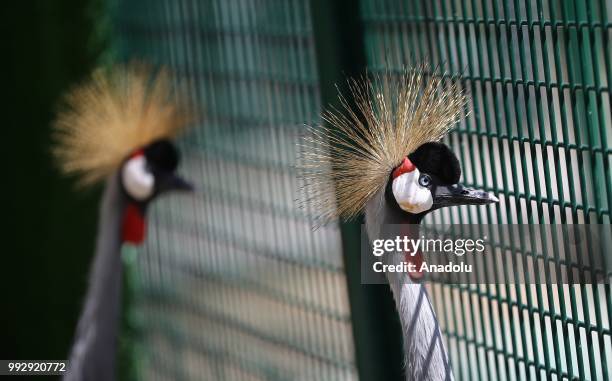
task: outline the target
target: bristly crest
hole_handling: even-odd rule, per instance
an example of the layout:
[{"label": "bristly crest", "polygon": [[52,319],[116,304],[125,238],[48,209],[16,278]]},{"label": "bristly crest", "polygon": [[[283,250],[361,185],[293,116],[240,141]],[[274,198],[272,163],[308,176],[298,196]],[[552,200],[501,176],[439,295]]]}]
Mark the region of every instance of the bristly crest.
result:
[{"label": "bristly crest", "polygon": [[335,218],[353,219],[362,211],[368,201],[381,189],[385,187],[391,171],[409,154],[425,143],[441,140],[465,114],[466,98],[457,79],[447,79],[437,70],[430,71],[428,65],[421,65],[415,68],[406,68],[399,74],[394,75],[387,72],[370,80],[367,76],[358,80],[352,79],[347,82],[356,105],[356,112],[352,109],[343,94],[339,95],[341,110],[333,109],[323,113],[322,118],[328,126],[309,127],[300,147],[301,157],[302,203],[310,205],[320,222],[324,223]]},{"label": "bristly crest", "polygon": [[172,139],[190,120],[186,108],[179,104],[178,93],[172,85],[168,72],[162,69],[156,73],[142,64],[130,64],[110,69],[97,69],[92,75],[89,81],[73,89],[66,95],[64,104],[54,123],[54,131],[55,145],[52,151],[63,173],[79,175],[79,185],[90,185],[103,180],[116,170],[130,153],[158,139]]}]

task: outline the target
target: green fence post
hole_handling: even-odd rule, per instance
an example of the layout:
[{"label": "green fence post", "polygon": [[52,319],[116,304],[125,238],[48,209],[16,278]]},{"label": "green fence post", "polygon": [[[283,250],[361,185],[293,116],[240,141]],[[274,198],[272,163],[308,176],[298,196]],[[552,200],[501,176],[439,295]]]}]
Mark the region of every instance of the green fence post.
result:
[{"label": "green fence post", "polygon": [[[359,374],[361,380],[403,380],[403,356],[401,328],[389,287],[385,285],[362,285],[361,280],[360,243],[360,227],[362,220],[341,224],[344,264],[347,278],[357,365]],[[365,72],[365,55],[363,35],[361,26],[359,2],[344,0],[312,0],[311,5],[322,104],[325,108],[331,105],[338,107],[338,88],[346,95],[346,78],[359,76]]]}]

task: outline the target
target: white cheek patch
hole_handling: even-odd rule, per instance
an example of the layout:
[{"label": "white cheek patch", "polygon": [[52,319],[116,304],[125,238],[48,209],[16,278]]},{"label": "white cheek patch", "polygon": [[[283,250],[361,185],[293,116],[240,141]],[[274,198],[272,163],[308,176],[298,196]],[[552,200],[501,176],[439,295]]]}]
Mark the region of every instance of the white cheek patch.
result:
[{"label": "white cheek patch", "polygon": [[128,194],[135,199],[141,201],[147,199],[152,195],[154,186],[154,176],[147,170],[145,157],[141,155],[128,160],[124,165],[122,172],[122,178],[123,184]]},{"label": "white cheek patch", "polygon": [[433,198],[431,192],[428,188],[421,186],[418,182],[420,175],[419,169],[414,169],[413,171],[402,174],[393,180],[392,187],[393,194],[398,204],[402,210],[410,213],[417,214],[429,210],[433,204]]}]

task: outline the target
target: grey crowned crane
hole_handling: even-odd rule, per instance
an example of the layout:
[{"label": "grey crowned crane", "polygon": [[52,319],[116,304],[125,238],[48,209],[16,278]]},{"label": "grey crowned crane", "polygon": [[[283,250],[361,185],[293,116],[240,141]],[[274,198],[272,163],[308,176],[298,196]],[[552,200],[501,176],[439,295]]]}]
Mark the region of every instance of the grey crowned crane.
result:
[{"label": "grey crowned crane", "polygon": [[[387,74],[372,79],[350,80],[349,87],[358,110],[354,112],[345,97],[340,95],[341,109],[325,112],[322,117],[330,125],[310,129],[303,143],[303,174],[304,188],[308,194],[307,202],[315,209],[323,222],[336,218],[351,219],[363,212],[365,216],[365,226],[370,240],[380,237],[383,224],[402,224],[407,236],[419,238],[419,225],[427,214],[439,208],[456,205],[476,205],[497,202],[497,198],[487,192],[467,188],[459,184],[461,170],[459,161],[447,145],[439,142],[465,113],[466,98],[456,80],[446,80],[436,71],[426,76],[427,66],[423,65],[417,68],[407,68],[398,77]],[[438,322],[424,286],[421,282],[422,274],[418,271],[409,273],[386,273],[402,326],[406,380],[453,380],[452,371]],[[415,264],[418,270],[423,255],[417,255],[384,256],[388,264],[398,264],[403,261]]]},{"label": "grey crowned crane", "polygon": [[161,70],[156,76],[142,66],[123,66],[115,69],[95,71],[89,82],[77,87],[67,95],[64,109],[59,113],[54,126],[57,143],[53,151],[63,173],[80,175],[80,184],[87,185],[106,181],[99,212],[98,232],[93,261],[90,272],[89,284],[69,359],[69,369],[65,380],[115,380],[123,266],[121,252],[126,246],[141,244],[145,237],[145,216],[148,205],[160,195],[173,190],[188,190],[191,186],[175,174],[180,155],[171,140],[189,121],[179,104],[167,74]]}]

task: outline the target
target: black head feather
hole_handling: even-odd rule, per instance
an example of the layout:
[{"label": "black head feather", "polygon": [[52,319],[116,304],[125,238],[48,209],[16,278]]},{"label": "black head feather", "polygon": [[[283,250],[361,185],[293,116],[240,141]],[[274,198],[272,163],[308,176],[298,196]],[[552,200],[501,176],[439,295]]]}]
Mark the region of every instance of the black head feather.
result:
[{"label": "black head feather", "polygon": [[179,154],[177,150],[171,142],[167,140],[157,140],[144,148],[144,154],[147,158],[147,162],[151,165],[153,171],[173,172],[177,168],[179,161]]},{"label": "black head feather", "polygon": [[421,172],[436,176],[439,182],[444,185],[449,185],[458,183],[461,175],[461,167],[458,159],[448,146],[442,143],[433,142],[429,142],[420,146],[412,153],[408,157]]}]

